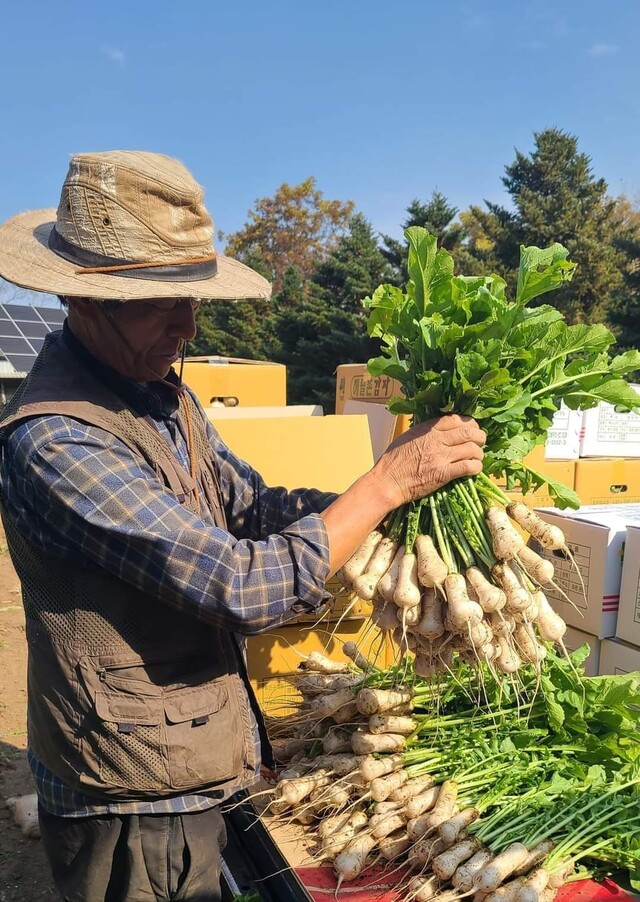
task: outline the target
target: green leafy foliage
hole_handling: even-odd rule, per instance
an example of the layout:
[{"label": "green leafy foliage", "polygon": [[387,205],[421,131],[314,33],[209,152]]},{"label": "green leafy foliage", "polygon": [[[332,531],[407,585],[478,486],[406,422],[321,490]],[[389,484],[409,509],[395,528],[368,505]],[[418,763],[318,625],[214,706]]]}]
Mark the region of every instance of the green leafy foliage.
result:
[{"label": "green leafy foliage", "polygon": [[404,290],[392,285],[381,285],[364,303],[369,312],[368,329],[370,337],[380,340],[381,354],[368,362],[371,374],[389,376],[401,382],[404,397],[391,400],[390,411],[411,414],[414,424],[451,411],[475,417],[487,433],[484,468],[487,475],[507,473],[509,487],[520,486],[525,491],[545,485],[559,507],[579,507],[576,493],[522,463],[523,458],[537,445],[544,442],[555,411],[563,400],[571,409],[586,409],[606,400],[621,410],[640,410],[640,399],[622,377],[640,368],[640,352],[631,350],[613,357],[608,352],[615,338],[603,325],[568,325],[557,310],[547,305],[531,308],[526,305],[572,279],[575,265],[567,259],[567,250],[556,243],[547,248],[522,247],[515,299],[509,300],[505,281],[496,276],[455,276],[452,256],[444,249],[439,248],[436,237],[420,227],[407,228],[409,282]]},{"label": "green leafy foliage", "polygon": [[590,157],[579,150],[578,138],[557,128],[548,128],[534,134],[534,145],[530,153],[516,152],[514,161],[506,167],[502,181],[510,197],[509,209],[487,202],[485,210],[475,205],[461,217],[472,236],[464,253],[464,266],[472,271],[496,269],[513,285],[517,277],[518,249],[522,244],[545,247],[559,237],[579,267],[573,279],[558,286],[553,302],[570,321],[602,322],[607,320],[620,295],[624,296],[626,250],[620,245],[620,238],[627,232],[620,201],[609,196],[606,181],[593,175]]}]

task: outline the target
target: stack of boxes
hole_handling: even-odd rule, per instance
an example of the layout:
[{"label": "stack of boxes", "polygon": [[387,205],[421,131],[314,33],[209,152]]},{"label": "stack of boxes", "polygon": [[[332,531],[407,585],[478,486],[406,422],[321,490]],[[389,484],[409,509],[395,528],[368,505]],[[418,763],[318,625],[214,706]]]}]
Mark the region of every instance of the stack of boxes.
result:
[{"label": "stack of boxes", "polygon": [[[367,416],[322,416],[322,408],[315,406],[286,406],[286,369],[282,364],[220,357],[185,360],[183,379],[195,392],[220,436],[236,455],[250,463],[270,485],[281,485],[291,489],[305,486],[341,493],[374,464]],[[249,637],[247,644],[247,666],[253,687],[264,710],[270,713],[283,713],[299,697],[291,682],[291,673],[311,651],[322,651],[340,660],[342,643],[348,640],[356,641],[363,651],[385,664],[390,663],[386,647],[380,647],[380,635],[370,629],[370,606],[344,591],[335,576],[326,586],[335,598],[333,606],[320,624],[317,615],[305,617],[265,634]]]},{"label": "stack of boxes", "polygon": [[[582,502],[581,511],[557,511],[549,495],[541,490],[522,496],[516,492],[507,493],[538,509],[543,518],[561,527],[565,534],[571,558],[559,552],[538,551],[553,560],[559,590],[547,593],[553,605],[569,625],[564,643],[570,652],[587,642],[592,649],[585,668],[590,675],[621,672],[640,671],[640,415],[617,413],[612,405],[604,404],[582,413],[562,407],[556,415],[545,445],[537,448],[524,460],[530,467],[574,489]],[[371,377],[365,364],[349,364],[337,367],[336,414],[367,413],[376,460],[391,441],[410,426],[408,416],[394,417],[384,407],[391,398],[402,394],[399,382],[385,377]],[[497,481],[501,488],[506,489],[505,479]]]},{"label": "stack of boxes", "polygon": [[640,416],[630,413],[617,413],[612,405],[604,403],[583,413],[567,412],[573,420],[570,430],[574,436],[578,428],[579,436],[574,487],[583,505],[578,512],[539,511],[544,518],[559,525],[565,533],[574,562],[558,553],[548,555],[554,560],[558,584],[571,599],[572,605],[557,592],[548,593],[553,605],[569,625],[566,643],[571,650],[587,641],[591,647],[588,672],[604,674],[640,671]]}]

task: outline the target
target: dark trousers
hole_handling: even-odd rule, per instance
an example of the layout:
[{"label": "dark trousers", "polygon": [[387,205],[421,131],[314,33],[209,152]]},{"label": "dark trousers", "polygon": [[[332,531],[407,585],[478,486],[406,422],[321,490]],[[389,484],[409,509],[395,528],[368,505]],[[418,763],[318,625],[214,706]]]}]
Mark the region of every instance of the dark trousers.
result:
[{"label": "dark trousers", "polygon": [[160,815],[117,815],[101,817],[70,818],[51,815],[39,807],[41,835],[56,885],[65,902],[156,902],[172,900],[183,902],[221,902],[220,880],[221,853],[226,843],[226,829],[218,807],[192,814]]}]

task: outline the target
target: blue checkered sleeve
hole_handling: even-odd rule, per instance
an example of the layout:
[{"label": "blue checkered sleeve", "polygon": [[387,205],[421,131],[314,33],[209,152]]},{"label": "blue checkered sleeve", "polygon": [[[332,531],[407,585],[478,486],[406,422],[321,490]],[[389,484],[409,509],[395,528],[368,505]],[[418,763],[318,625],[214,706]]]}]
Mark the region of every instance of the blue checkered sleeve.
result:
[{"label": "blue checkered sleeve", "polygon": [[84,565],[91,562],[160,600],[216,626],[240,634],[251,635],[276,626],[301,613],[315,610],[330,598],[325,589],[329,558],[328,537],[319,513],[335,496],[311,491],[290,492],[268,488],[253,469],[233,455],[211,428],[210,435],[219,465],[230,532],[217,528],[207,515],[197,516],[185,509],[156,476],[155,472],[117,439],[102,430],[65,417],[41,417],[19,425],[7,440],[2,461],[3,498],[9,517],[26,538],[47,552]]}]

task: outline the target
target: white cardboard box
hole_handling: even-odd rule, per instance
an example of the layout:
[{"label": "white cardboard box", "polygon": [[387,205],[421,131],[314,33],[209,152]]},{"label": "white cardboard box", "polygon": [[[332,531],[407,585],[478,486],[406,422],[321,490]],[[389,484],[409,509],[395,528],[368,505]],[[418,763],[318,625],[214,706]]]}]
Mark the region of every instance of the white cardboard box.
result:
[{"label": "white cardboard box", "polygon": [[627,524],[640,524],[640,504],[585,507],[577,511],[561,511],[554,508],[538,508],[537,513],[545,520],[563,530],[572,561],[564,552],[543,549],[533,539],[531,544],[540,554],[553,562],[555,569],[555,581],[571,602],[550,585],[544,591],[555,609],[569,625],[600,638],[615,636],[620,593],[624,545]]},{"label": "white cardboard box", "polygon": [[562,459],[577,460],[580,453],[580,439],[583,417],[583,412],[571,410],[563,403],[553,417],[553,425],[549,428],[545,445],[545,456],[547,460]]},{"label": "white cardboard box", "polygon": [[628,644],[616,639],[605,639],[601,644],[599,675],[618,675],[638,672],[640,678],[640,647]]},{"label": "white cardboard box", "polygon": [[[617,413],[613,405],[601,402],[598,406],[583,412],[580,442],[580,457],[640,457],[640,414],[632,413]],[[631,386],[640,394],[640,385]]]},{"label": "white cardboard box", "polygon": [[599,672],[599,664],[601,644],[601,640],[595,636],[573,627],[568,627],[563,640],[567,651],[572,652],[584,645],[585,643],[589,644],[591,650],[589,655],[583,663],[584,672],[589,676],[596,676]]},{"label": "white cardboard box", "polygon": [[627,533],[620,596],[620,602],[616,632],[616,638],[640,647],[640,526],[628,526]]}]

